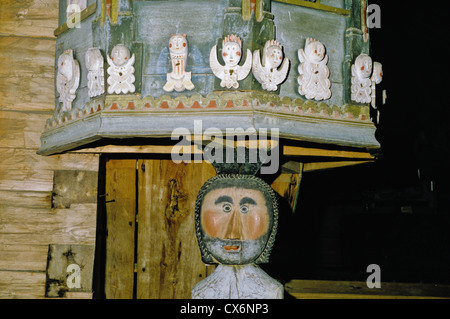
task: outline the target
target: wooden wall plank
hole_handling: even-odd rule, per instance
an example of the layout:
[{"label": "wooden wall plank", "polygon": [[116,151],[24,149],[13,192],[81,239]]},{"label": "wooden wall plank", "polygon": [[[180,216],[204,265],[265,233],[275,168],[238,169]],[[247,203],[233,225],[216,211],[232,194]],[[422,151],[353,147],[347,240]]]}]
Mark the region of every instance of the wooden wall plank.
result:
[{"label": "wooden wall plank", "polygon": [[139,162],[139,199],[137,293],[137,298],[161,298],[165,299],[180,298],[189,298],[193,285],[207,276],[208,270],[201,260],[200,251],[196,240],[194,214],[195,202],[198,192],[207,179],[216,175],[215,171],[210,163],[205,163],[176,164],[169,160],[144,160]]},{"label": "wooden wall plank", "polygon": [[99,154],[65,154],[48,157],[37,155],[35,149],[5,148],[0,148],[0,190],[14,190],[51,192],[53,189],[53,183],[54,171],[59,169],[98,171],[99,159]]},{"label": "wooden wall plank", "polygon": [[52,194],[51,192],[29,191],[16,191],[0,190],[0,201],[1,205],[13,207],[41,208],[51,208],[51,202]]},{"label": "wooden wall plank", "polygon": [[45,279],[46,277],[45,272],[20,272],[4,271],[0,271],[0,299],[11,299],[15,298],[20,299],[37,299],[44,298],[45,294]]},{"label": "wooden wall plank", "polygon": [[11,270],[30,271],[38,271],[45,272],[47,261],[48,245],[20,244],[22,245],[14,244],[2,244],[0,247],[0,270]]},{"label": "wooden wall plank", "polygon": [[2,9],[0,12],[0,21],[3,21],[0,25],[0,35],[14,35],[34,37],[38,36],[45,37],[49,37],[53,38],[53,31],[58,27],[59,1],[57,0],[47,0],[43,1],[37,0],[2,0]]},{"label": "wooden wall plank", "polygon": [[0,111],[0,147],[17,148],[30,148],[37,149],[41,146],[40,136],[45,126],[46,120],[52,116],[52,112],[38,113],[31,113],[8,111]]},{"label": "wooden wall plank", "polygon": [[0,244],[7,245],[17,244],[24,245],[32,243],[36,245],[47,245],[51,243],[68,244],[94,244],[96,235],[96,216],[97,204],[79,204],[72,205],[70,209],[33,209],[0,205],[0,209],[2,218],[2,224],[0,227]]},{"label": "wooden wall plank", "polygon": [[109,160],[106,164],[106,179],[105,184],[106,198],[106,216],[107,224],[105,280],[105,296],[109,299],[131,299],[133,295],[134,271],[135,224],[136,204],[136,160]]}]

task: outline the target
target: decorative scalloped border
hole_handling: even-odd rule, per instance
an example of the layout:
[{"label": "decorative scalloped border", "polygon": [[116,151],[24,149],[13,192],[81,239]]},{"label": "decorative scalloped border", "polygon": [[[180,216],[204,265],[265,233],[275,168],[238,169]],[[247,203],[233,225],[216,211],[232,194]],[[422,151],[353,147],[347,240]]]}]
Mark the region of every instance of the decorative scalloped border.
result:
[{"label": "decorative scalloped border", "polygon": [[47,121],[45,129],[48,130],[85,118],[99,112],[106,111],[110,112],[119,111],[123,112],[146,111],[164,111],[175,112],[222,109],[250,109],[272,111],[276,113],[342,120],[369,123],[369,106],[345,105],[340,107],[335,105],[330,106],[323,102],[315,102],[311,100],[293,99],[276,95],[256,92],[226,92],[221,94],[215,93],[209,94],[205,97],[197,94],[192,96],[180,96],[175,98],[165,95],[155,98],[151,96],[142,97],[138,94],[134,95],[109,95],[97,98],[90,101],[80,110],[72,110],[53,117]]}]

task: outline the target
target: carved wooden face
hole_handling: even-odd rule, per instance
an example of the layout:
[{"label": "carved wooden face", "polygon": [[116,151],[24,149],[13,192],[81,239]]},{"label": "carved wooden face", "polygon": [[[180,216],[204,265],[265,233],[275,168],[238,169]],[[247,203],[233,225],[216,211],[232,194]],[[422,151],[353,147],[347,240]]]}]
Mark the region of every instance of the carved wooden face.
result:
[{"label": "carved wooden face", "polygon": [[85,57],[85,63],[88,70],[93,71],[99,70],[103,65],[103,58],[99,49],[95,48],[91,48],[86,52]]},{"label": "carved wooden face", "polygon": [[356,58],[355,62],[355,66],[358,77],[362,79],[367,78],[369,78],[372,72],[372,61],[371,57],[365,54],[361,54]]},{"label": "carved wooden face", "polygon": [[211,254],[214,262],[226,264],[246,264],[251,263],[257,259],[265,249],[273,224],[273,206],[272,199],[264,189],[256,184],[254,180],[236,179],[220,180],[220,178],[204,196],[199,210],[200,216],[199,221],[202,234],[200,239],[206,250]]},{"label": "carved wooden face", "polygon": [[187,52],[187,41],[184,35],[178,34],[174,34],[176,35],[172,35],[169,41],[169,49],[172,54],[181,54]]},{"label": "carved wooden face", "polygon": [[111,58],[115,65],[117,66],[121,66],[128,62],[130,58],[130,52],[127,47],[122,44],[117,44],[113,49],[111,53]]},{"label": "carved wooden face", "polygon": [[283,59],[283,54],[281,49],[277,46],[271,46],[267,49],[267,53],[266,63],[268,63],[268,66],[272,68],[277,68],[281,63]]},{"label": "carved wooden face", "polygon": [[306,46],[305,51],[306,56],[307,56],[309,61],[315,63],[319,62],[323,60],[325,56],[325,48],[323,44],[318,41],[314,41],[312,42]]},{"label": "carved wooden face", "polygon": [[73,73],[73,57],[67,53],[62,53],[64,54],[61,54],[58,60],[58,72],[62,75],[69,81],[72,79]]},{"label": "carved wooden face", "polygon": [[226,66],[232,67],[236,66],[239,62],[241,58],[241,54],[242,54],[240,45],[238,43],[234,42],[230,41],[232,42],[227,42],[223,45],[222,52],[222,56]]},{"label": "carved wooden face", "polygon": [[378,84],[382,81],[383,74],[382,69],[382,64],[378,62],[374,62],[373,65],[373,76],[375,80],[375,83]]}]

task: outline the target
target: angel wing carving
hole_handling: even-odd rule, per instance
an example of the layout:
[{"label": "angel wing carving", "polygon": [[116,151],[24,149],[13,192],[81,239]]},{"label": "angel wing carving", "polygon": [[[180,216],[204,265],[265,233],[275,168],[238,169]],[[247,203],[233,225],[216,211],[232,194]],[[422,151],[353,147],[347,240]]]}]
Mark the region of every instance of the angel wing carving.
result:
[{"label": "angel wing carving", "polygon": [[253,53],[253,57],[252,70],[253,74],[259,83],[261,83],[263,89],[269,91],[273,91],[277,90],[279,84],[281,84],[286,78],[289,70],[290,62],[288,58],[284,58],[283,62],[279,68],[273,67],[267,63],[268,59],[264,55],[263,57],[264,65],[261,64],[260,57],[260,53],[258,49]]},{"label": "angel wing carving", "polygon": [[241,66],[237,65],[229,65],[225,64],[224,66],[219,63],[217,57],[217,47],[215,44],[210,51],[210,57],[209,61],[211,70],[215,76],[222,80],[220,85],[229,89],[232,88],[236,89],[240,86],[238,82],[246,78],[250,72],[252,67],[252,55],[251,51],[247,48],[247,55],[245,63]]}]

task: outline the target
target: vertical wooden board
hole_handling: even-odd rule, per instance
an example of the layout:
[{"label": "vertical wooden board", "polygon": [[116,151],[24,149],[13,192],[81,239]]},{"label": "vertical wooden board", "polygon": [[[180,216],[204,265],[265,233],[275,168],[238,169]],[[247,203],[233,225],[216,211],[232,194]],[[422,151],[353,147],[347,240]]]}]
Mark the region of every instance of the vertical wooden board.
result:
[{"label": "vertical wooden board", "polygon": [[135,224],[136,202],[136,160],[111,160],[106,163],[106,179],[105,183],[106,199],[106,220],[107,234],[106,245],[105,286],[105,296],[109,299],[131,299],[133,295],[134,269]]},{"label": "vertical wooden board", "polygon": [[167,299],[190,298],[191,290],[194,284],[203,279],[209,274],[207,267],[202,261],[196,238],[195,231],[194,211],[197,194],[204,182],[216,174],[211,164],[205,163],[176,164],[169,160],[140,160],[139,184],[138,260],[137,298],[156,298]]}]

